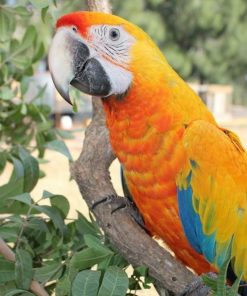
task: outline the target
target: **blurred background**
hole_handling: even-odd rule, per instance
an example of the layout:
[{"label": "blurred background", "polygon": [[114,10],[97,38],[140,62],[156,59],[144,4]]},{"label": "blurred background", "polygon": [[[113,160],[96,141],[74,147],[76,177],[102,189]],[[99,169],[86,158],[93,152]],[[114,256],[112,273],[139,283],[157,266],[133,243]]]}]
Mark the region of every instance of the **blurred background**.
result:
[{"label": "blurred background", "polygon": [[[63,100],[56,91],[52,82],[47,65],[47,53],[54,31],[55,21],[59,16],[72,11],[86,9],[86,3],[82,0],[60,0],[56,1],[42,0],[0,0],[0,152],[11,144],[21,144],[31,149],[32,138],[35,138],[38,158],[44,160],[40,161],[41,172],[47,176],[39,181],[33,192],[34,198],[41,196],[44,189],[56,193],[63,193],[70,201],[70,208],[69,217],[73,218],[78,209],[87,216],[88,210],[80,194],[74,181],[69,182],[70,176],[68,162],[63,156],[53,151],[59,151],[76,159],[79,155],[82,146],[85,128],[90,121],[92,110],[90,98],[73,90],[72,96],[74,103],[73,108]],[[247,147],[247,0],[185,0],[111,0],[113,13],[125,18],[143,28],[153,39],[173,67],[191,86],[201,97],[221,125],[236,132]],[[122,194],[119,178],[119,164],[115,161],[111,168],[112,178],[118,194]],[[51,145],[54,136],[51,129],[54,125],[58,130],[58,136],[63,138],[68,148]],[[5,183],[9,179],[11,172],[11,165],[0,177],[0,185]],[[19,108],[17,117],[11,110],[13,104]],[[38,122],[37,128],[33,129],[29,117]],[[46,122],[45,115],[51,119],[52,124]],[[44,145],[53,149],[44,152]],[[151,291],[141,292],[151,296]],[[44,104],[49,106],[49,110],[43,108]],[[22,137],[25,128],[26,137]],[[73,130],[73,137],[68,133]]]},{"label": "blurred background", "polygon": [[[160,48],[169,62],[182,78],[186,80],[201,97],[220,123],[227,126],[232,123],[242,127],[247,119],[247,31],[247,2],[243,0],[221,0],[217,1],[211,0],[204,1],[200,0],[189,0],[185,1],[173,0],[111,0],[113,13],[123,17],[143,28],[153,39]],[[70,106],[61,100],[52,83],[47,67],[46,55],[43,60],[36,65],[32,82],[25,97],[31,99],[33,94],[39,91],[41,87],[45,87],[43,99],[51,108],[56,124],[69,129],[78,122],[86,125],[91,115],[91,104],[89,98],[77,93],[74,97],[80,112],[74,112]],[[60,16],[71,11],[86,9],[86,3],[82,0],[64,0],[57,1],[57,6],[50,6],[48,11],[44,10],[51,1],[46,0],[40,1],[31,0],[29,8],[38,7],[43,9],[43,18],[47,20],[44,22],[35,10],[31,20],[27,18],[26,22],[30,22],[38,29],[39,37],[44,43],[46,54],[53,33],[55,20]],[[7,0],[0,3],[11,5],[21,5],[29,1],[17,0]],[[22,28],[17,28],[15,34],[21,34]],[[11,26],[7,29],[11,31]]]}]

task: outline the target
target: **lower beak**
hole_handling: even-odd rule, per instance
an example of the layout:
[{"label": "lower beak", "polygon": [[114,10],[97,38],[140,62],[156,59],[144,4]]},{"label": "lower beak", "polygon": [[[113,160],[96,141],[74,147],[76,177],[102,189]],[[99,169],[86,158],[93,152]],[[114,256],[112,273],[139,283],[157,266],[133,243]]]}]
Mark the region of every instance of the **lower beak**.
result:
[{"label": "lower beak", "polygon": [[110,82],[108,77],[103,67],[97,59],[93,58],[89,58],[85,63],[82,69],[78,69],[75,74],[75,76],[71,82],[69,83],[73,86],[83,92],[91,95],[104,97],[108,95],[109,95],[111,88]]},{"label": "lower beak", "polygon": [[61,28],[55,35],[52,42],[49,53],[49,67],[53,81],[57,90],[64,99],[72,105],[69,94],[69,86],[70,84],[84,93],[95,96],[106,97],[111,93],[111,86],[109,78],[106,72],[100,62],[97,58],[90,57],[90,50],[87,44],[67,28]]}]

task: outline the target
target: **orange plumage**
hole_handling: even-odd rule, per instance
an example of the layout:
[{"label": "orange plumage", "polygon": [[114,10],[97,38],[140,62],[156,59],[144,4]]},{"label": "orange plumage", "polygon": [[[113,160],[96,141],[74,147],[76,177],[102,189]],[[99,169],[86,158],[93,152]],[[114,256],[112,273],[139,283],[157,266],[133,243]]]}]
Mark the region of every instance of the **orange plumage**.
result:
[{"label": "orange plumage", "polygon": [[[201,100],[170,66],[160,51],[141,29],[118,17],[99,13],[80,12],[65,16],[58,21],[58,27],[76,25],[81,35],[96,52],[98,50],[92,42],[94,37],[90,28],[96,25],[116,26],[133,38],[128,53],[131,60],[124,65],[108,56],[107,61],[130,72],[132,76],[131,84],[125,94],[120,97],[113,94],[103,100],[107,126],[110,132],[110,138],[113,149],[123,167],[128,187],[144,219],[147,229],[154,235],[162,238],[179,259],[186,265],[192,268],[199,274],[221,266],[226,258],[230,256],[233,268],[237,276],[247,279],[247,156],[238,139],[234,134],[218,127],[213,117]],[[104,46],[105,41],[101,39],[99,46]]]},{"label": "orange plumage", "polygon": [[[211,270],[209,263],[202,256],[195,252],[188,242],[183,231],[178,212],[176,184],[176,177],[182,165],[186,160],[186,156],[181,146],[181,142],[185,128],[184,124],[192,119],[192,109],[190,114],[184,114],[188,118],[183,118],[183,114],[177,114],[178,118],[174,118],[173,114],[169,112],[169,97],[180,97],[175,94],[180,90],[178,86],[174,89],[169,89],[162,80],[159,84],[161,89],[153,96],[154,91],[150,88],[140,89],[141,83],[137,80],[124,101],[117,101],[114,97],[103,101],[106,114],[107,125],[110,131],[110,138],[113,149],[124,168],[124,173],[131,193],[137,206],[144,218],[145,224],[147,228],[152,234],[162,238],[165,242],[181,261],[188,266],[196,270],[199,274]],[[213,120],[206,109],[200,114],[207,119]],[[189,89],[188,95],[195,96],[193,92]],[[196,111],[194,117],[199,118]],[[166,76],[164,72],[164,81]]]}]

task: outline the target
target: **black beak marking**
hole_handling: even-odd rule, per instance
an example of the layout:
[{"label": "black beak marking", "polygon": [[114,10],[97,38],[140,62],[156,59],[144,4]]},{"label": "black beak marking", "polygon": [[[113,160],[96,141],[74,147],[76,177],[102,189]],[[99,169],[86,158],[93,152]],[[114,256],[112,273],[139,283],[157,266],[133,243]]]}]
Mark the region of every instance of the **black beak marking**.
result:
[{"label": "black beak marking", "polygon": [[111,86],[109,78],[103,67],[98,60],[94,58],[90,58],[81,66],[77,66],[81,61],[76,62],[76,59],[73,64],[76,65],[75,74],[75,78],[69,83],[83,92],[91,95],[104,97],[109,95],[111,90]]}]

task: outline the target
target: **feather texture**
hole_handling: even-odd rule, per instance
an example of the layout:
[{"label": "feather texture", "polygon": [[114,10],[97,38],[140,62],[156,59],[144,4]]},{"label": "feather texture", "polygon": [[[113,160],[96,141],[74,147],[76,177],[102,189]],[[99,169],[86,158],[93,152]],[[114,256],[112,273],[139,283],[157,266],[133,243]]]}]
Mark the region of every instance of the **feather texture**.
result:
[{"label": "feather texture", "polygon": [[[88,45],[99,48],[93,52],[98,55],[99,60],[106,57],[100,54],[100,48],[111,50],[105,38],[98,38],[96,46],[93,41],[95,31],[104,32],[115,26],[126,36],[131,36],[132,43],[125,43],[124,53],[128,58],[123,68],[130,73],[127,89],[122,96],[112,95],[104,99],[103,103],[112,146],[115,153],[122,165],[127,186],[144,219],[149,232],[163,239],[166,244],[183,263],[192,268],[198,273],[206,272],[219,268],[230,254],[232,267],[236,275],[247,279],[247,156],[239,141],[238,137],[229,131],[219,128],[213,117],[201,100],[170,66],[161,52],[147,35],[141,29],[119,17],[96,12],[78,12],[67,15],[58,21],[57,27],[74,25]],[[117,69],[122,66],[121,53],[116,51],[108,63],[114,62],[114,75],[120,75],[124,69]],[[115,79],[117,84],[121,83],[121,79]],[[105,68],[112,67],[103,62]],[[117,65],[116,56],[121,63]]]},{"label": "feather texture", "polygon": [[[201,247],[201,251],[210,262],[220,268],[229,255],[231,256],[233,269],[237,276],[247,279],[247,172],[247,155],[236,136],[205,121],[194,121],[186,130],[183,141],[183,144],[186,150],[188,160],[177,180],[179,188],[178,194],[182,222],[188,239],[194,248],[194,240],[191,236],[191,232],[195,231],[197,226],[197,221],[193,222],[195,215],[199,220],[200,228],[202,232],[202,237],[197,237],[197,243]],[[190,165],[192,160],[197,165]],[[192,213],[184,218],[185,213]],[[204,239],[205,237],[210,238],[209,241]]]}]

